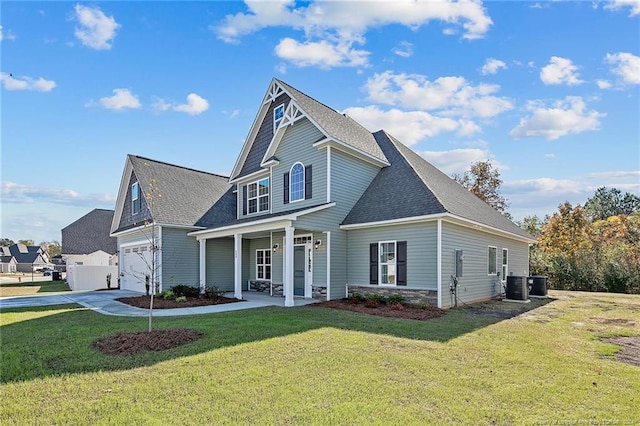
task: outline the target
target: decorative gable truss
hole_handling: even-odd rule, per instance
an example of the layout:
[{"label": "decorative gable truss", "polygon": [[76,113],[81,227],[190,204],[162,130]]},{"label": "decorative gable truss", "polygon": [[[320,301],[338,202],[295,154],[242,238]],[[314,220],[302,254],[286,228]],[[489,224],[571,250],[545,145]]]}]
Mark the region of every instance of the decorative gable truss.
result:
[{"label": "decorative gable truss", "polygon": [[[312,122],[314,121],[298,106],[296,102],[292,99],[285,111],[284,116],[278,127],[264,156],[260,166],[265,167],[274,164],[273,156],[274,156],[278,146],[284,134],[287,127],[304,118],[308,118]],[[316,125],[319,130],[324,133],[321,128]]]}]

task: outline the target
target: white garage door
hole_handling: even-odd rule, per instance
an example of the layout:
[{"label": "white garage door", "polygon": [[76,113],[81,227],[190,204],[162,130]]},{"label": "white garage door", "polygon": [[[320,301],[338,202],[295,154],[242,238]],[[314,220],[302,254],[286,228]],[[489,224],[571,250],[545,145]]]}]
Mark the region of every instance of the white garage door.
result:
[{"label": "white garage door", "polygon": [[145,285],[145,275],[150,275],[151,269],[151,253],[148,245],[125,247],[121,270],[125,274],[121,278],[121,288],[127,290],[142,292],[146,292]]}]

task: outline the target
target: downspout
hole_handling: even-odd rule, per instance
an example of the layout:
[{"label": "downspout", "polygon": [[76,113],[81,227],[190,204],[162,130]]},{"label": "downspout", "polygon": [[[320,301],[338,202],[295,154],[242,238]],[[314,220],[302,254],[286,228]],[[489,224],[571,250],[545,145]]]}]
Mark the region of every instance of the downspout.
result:
[{"label": "downspout", "polygon": [[442,308],[442,220],[438,218],[437,223],[437,290],[438,288],[437,296],[437,300],[438,308]]}]

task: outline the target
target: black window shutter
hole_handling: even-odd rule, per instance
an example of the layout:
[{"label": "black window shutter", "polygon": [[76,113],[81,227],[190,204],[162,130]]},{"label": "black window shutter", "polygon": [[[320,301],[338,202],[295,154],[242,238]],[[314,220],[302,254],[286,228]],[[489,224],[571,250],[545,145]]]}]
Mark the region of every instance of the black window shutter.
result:
[{"label": "black window shutter", "polygon": [[308,165],[305,169],[305,199],[311,199],[312,197],[312,165]]},{"label": "black window shutter", "polygon": [[397,241],[397,285],[407,286],[407,241]]},{"label": "black window shutter", "polygon": [[378,243],[371,243],[370,246],[370,284],[378,284]]},{"label": "black window shutter", "polygon": [[284,204],[288,204],[289,202],[289,172],[285,173],[284,174],[284,185],[283,183],[284,191],[283,189],[284,197]]},{"label": "black window shutter", "polygon": [[243,185],[242,190],[242,200],[241,200],[243,207],[242,212],[243,210],[243,215],[247,215],[247,202],[248,204],[247,195],[247,185]]}]

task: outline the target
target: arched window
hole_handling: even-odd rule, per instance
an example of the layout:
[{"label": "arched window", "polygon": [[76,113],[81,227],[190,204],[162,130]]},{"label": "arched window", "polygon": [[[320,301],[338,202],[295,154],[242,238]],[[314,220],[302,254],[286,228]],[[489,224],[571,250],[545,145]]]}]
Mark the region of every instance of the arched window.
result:
[{"label": "arched window", "polygon": [[303,164],[299,163],[295,163],[292,167],[290,171],[290,202],[292,202],[305,199],[305,169]]}]

